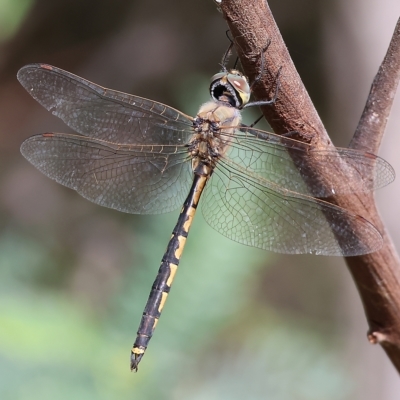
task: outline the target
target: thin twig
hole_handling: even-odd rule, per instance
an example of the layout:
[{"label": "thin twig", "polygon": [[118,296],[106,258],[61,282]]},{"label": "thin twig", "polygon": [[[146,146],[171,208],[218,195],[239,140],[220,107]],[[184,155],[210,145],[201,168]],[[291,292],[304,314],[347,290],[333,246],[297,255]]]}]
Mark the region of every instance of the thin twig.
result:
[{"label": "thin twig", "polygon": [[386,55],[374,79],[365,107],[358,125],[349,147],[360,150],[365,150],[373,153],[377,153],[382,139],[400,78],[400,18],[397,23]]},{"label": "thin twig", "polygon": [[[318,149],[323,149],[331,146],[331,142],[295,68],[268,6],[265,0],[222,0],[221,9],[231,31],[244,72],[252,81],[257,75],[260,64],[260,57],[265,57],[264,62],[265,73],[262,80],[256,84],[253,91],[258,99],[270,99],[274,93],[277,72],[281,67],[279,98],[273,106],[263,107],[263,113],[275,132],[279,134],[296,131],[298,139],[312,144]],[[357,193],[349,196],[336,196],[330,201],[357,215],[361,215],[373,223],[382,234],[385,243],[380,251],[365,256],[349,257],[346,260],[363,302],[370,329],[368,339],[373,343],[380,343],[400,373],[400,261],[377,212],[372,194]],[[400,59],[400,31],[398,23],[387,55],[373,86],[364,113],[352,142],[353,148],[377,152],[399,79]],[[313,170],[317,168],[321,179],[330,179],[333,166],[328,166],[322,170],[310,157],[310,164],[307,169]],[[265,54],[261,51],[270,40],[268,50]]]},{"label": "thin twig", "polygon": [[[373,343],[381,343],[384,349],[400,373],[400,261],[392,242],[374,206],[373,211],[369,215],[369,219],[377,226],[385,238],[385,246],[379,251],[368,255],[348,258],[347,263],[356,284],[362,300],[369,325],[368,339]],[[355,149],[377,152],[382,139],[400,78],[400,19],[399,19],[386,55],[373,82],[365,107],[350,146]],[[370,200],[373,204],[372,194]]]}]

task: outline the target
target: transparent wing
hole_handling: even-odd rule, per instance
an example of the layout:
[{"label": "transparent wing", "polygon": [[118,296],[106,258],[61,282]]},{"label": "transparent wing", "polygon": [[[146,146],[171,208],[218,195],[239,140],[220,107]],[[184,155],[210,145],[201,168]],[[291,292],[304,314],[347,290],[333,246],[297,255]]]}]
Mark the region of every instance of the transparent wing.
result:
[{"label": "transparent wing", "polygon": [[77,132],[83,135],[116,143],[133,144],[180,145],[187,142],[192,133],[192,118],[166,105],[136,96],[104,88],[63,70],[46,64],[30,64],[20,69],[17,76],[19,81],[29,94],[48,110],[61,119],[69,126]]},{"label": "transparent wing", "polygon": [[[313,150],[312,146],[293,139],[250,128],[242,128],[234,133],[231,147],[225,156],[252,172],[257,174],[263,178],[292,191],[317,197],[327,197],[337,194],[349,193],[359,191],[370,191],[385,186],[394,180],[395,174],[393,168],[384,160],[370,153],[350,149],[338,148],[323,151]],[[317,172],[334,165],[339,168],[331,168],[329,182],[321,181],[321,177]],[[306,160],[311,157],[316,170],[311,170]],[[307,184],[305,184],[300,171],[307,175]]]},{"label": "transparent wing", "polygon": [[122,145],[85,137],[80,135],[51,133],[33,136],[22,143],[21,151],[25,158],[43,173],[63,185],[72,188],[89,200],[100,205],[129,213],[150,214],[168,212],[181,206],[188,193],[192,179],[191,165],[188,161],[188,154],[185,146],[160,146],[152,145],[148,146]]},{"label": "transparent wing", "polygon": [[221,160],[209,182],[204,194],[202,209],[206,221],[215,229],[228,238],[243,244],[281,253],[292,254],[312,253],[323,255],[338,255],[349,256],[370,253],[380,248],[382,244],[382,237],[375,227],[366,220],[359,216],[353,215],[341,208],[317,199],[286,190],[255,175],[244,169],[239,169],[225,160]]}]

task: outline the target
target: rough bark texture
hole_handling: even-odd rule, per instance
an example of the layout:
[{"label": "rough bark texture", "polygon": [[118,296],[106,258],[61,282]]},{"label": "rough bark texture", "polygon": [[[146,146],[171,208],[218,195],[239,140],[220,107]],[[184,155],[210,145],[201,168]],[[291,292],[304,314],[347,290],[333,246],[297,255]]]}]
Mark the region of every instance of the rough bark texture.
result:
[{"label": "rough bark texture", "polygon": [[[264,0],[222,0],[220,7],[230,29],[244,71],[251,83],[260,71],[261,57],[264,57],[263,78],[253,86],[253,93],[259,99],[272,99],[275,90],[277,73],[281,67],[279,95],[275,105],[263,108],[264,115],[276,133],[280,134],[296,131],[295,138],[308,142],[321,149],[333,146],[304,86],[295,68],[268,6]],[[358,193],[347,196],[336,196],[328,200],[371,221],[381,233],[384,239],[384,244],[380,251],[363,256],[349,257],[346,260],[362,300],[369,325],[368,339],[372,343],[380,343],[398,371],[400,371],[400,260],[377,212],[373,194]],[[374,81],[366,106],[350,147],[361,150],[377,153],[400,77],[400,24],[398,22],[388,52]],[[331,165],[319,171],[322,179],[331,179],[330,171],[337,166]],[[315,170],[311,156],[308,168]],[[269,42],[267,50],[263,50]]]}]

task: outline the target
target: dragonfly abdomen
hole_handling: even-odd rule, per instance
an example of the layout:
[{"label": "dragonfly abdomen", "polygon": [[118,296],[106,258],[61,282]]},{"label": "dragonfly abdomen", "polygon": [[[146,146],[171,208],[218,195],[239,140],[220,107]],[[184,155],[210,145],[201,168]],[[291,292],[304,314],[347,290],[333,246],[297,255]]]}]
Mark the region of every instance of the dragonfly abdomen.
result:
[{"label": "dragonfly abdomen", "polygon": [[131,370],[137,371],[139,362],[143,356],[146,349],[156,327],[176,273],[183,250],[197,207],[202,192],[210,175],[199,175],[195,174],[192,186],[183,207],[162,260],[157,276],[155,280],[143,313],[141,321],[133,347],[131,351]]}]

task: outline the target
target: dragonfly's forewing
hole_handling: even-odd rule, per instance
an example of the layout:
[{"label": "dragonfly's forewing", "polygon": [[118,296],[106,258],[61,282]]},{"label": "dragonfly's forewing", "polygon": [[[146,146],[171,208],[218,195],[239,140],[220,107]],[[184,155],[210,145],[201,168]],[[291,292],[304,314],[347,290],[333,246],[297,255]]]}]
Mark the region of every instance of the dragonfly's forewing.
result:
[{"label": "dragonfly's forewing", "polygon": [[180,146],[151,146],[117,145],[106,141],[70,134],[47,133],[29,138],[21,145],[21,152],[31,163],[43,173],[61,184],[74,189],[84,197],[100,205],[130,213],[149,214],[168,212],[181,206],[188,192],[193,178],[186,147]]},{"label": "dragonfly's forewing", "polygon": [[139,97],[104,88],[58,68],[43,64],[32,64],[24,67],[18,72],[18,79],[24,87],[37,101],[72,128],[83,135],[55,134],[36,135],[26,140],[21,147],[22,154],[43,173],[58,182],[77,191],[86,198],[100,205],[131,213],[158,213],[171,211],[181,206],[190,186],[192,178],[186,146],[193,133],[192,118],[166,105]]},{"label": "dragonfly's forewing", "polygon": [[[236,131],[231,148],[227,155],[230,160],[245,169],[260,176],[269,181],[289,190],[308,195],[323,198],[338,194],[375,190],[392,182],[396,176],[392,167],[383,159],[373,154],[352,149],[336,148],[329,150],[315,150],[311,145],[289,138],[250,128],[243,128]],[[330,169],[329,174],[330,179],[326,181],[321,180],[320,172],[331,166],[337,166]],[[312,157],[312,164],[315,169],[309,169],[309,157]],[[303,181],[302,173],[307,175],[307,183]]]},{"label": "dragonfly's forewing", "polygon": [[133,144],[180,145],[187,143],[192,133],[192,118],[166,105],[136,96],[109,89],[104,88],[66,71],[46,64],[30,64],[20,69],[17,76],[19,81],[32,97],[77,132],[83,135],[116,143]]},{"label": "dragonfly's forewing", "polygon": [[373,225],[363,218],[352,214],[346,210],[321,200],[289,191],[259,177],[244,173],[235,168],[231,168],[230,164],[222,161],[211,178],[203,198],[202,211],[207,222],[214,228],[226,237],[243,244],[285,254],[299,254],[310,253],[322,255],[336,255],[350,256],[370,253],[379,249],[382,245],[382,237]]}]

